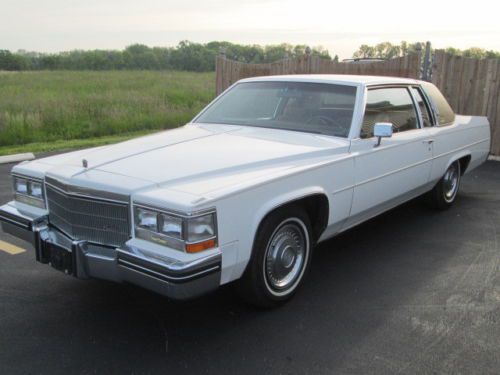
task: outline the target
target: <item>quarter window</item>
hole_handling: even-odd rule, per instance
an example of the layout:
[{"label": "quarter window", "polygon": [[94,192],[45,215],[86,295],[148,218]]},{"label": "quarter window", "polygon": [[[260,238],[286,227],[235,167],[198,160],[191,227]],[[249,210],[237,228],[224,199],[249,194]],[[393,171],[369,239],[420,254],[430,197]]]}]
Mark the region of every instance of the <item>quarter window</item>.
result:
[{"label": "quarter window", "polygon": [[422,115],[422,120],[424,128],[425,127],[430,127],[432,126],[430,114],[429,110],[427,106],[419,89],[415,87],[412,87],[412,91],[419,107]]},{"label": "quarter window", "polygon": [[432,84],[427,82],[423,82],[422,87],[425,92],[432,102],[437,113],[438,123],[439,126],[449,125],[453,123],[455,116],[454,112],[445,98],[438,88]]},{"label": "quarter window", "polygon": [[360,136],[363,138],[373,137],[373,130],[375,123],[386,122],[393,124],[393,131],[396,133],[416,129],[418,128],[416,111],[411,97],[407,88],[382,88],[378,89],[372,89],[368,91],[365,113]]}]

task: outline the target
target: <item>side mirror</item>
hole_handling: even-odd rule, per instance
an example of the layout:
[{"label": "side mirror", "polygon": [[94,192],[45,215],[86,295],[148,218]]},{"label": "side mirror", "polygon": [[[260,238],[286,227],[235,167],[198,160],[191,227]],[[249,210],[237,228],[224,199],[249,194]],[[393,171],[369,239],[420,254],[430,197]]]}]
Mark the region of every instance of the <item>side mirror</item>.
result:
[{"label": "side mirror", "polygon": [[376,123],[374,126],[374,136],[378,139],[377,143],[375,147],[379,146],[382,138],[388,138],[392,137],[393,133],[393,125],[392,123],[380,122],[381,123]]}]

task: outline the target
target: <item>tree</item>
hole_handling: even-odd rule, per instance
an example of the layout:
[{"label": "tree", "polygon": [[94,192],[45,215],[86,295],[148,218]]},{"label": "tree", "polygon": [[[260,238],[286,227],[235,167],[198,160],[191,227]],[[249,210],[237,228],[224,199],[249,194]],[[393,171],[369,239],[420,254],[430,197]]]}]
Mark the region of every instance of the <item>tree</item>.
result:
[{"label": "tree", "polygon": [[359,47],[359,48],[353,55],[354,58],[374,58],[375,56],[375,48],[371,46],[364,44]]},{"label": "tree", "polygon": [[21,55],[14,54],[7,50],[0,50],[0,70],[5,70],[9,71],[22,70],[26,69],[28,65],[28,60]]},{"label": "tree", "polygon": [[[418,42],[414,43],[410,43],[403,41],[398,45],[394,45],[389,42],[380,43],[374,46],[370,46],[365,44],[361,45],[353,55],[354,58],[392,58],[422,51],[426,43]],[[500,58],[500,52],[490,50],[488,51],[478,47],[474,47],[464,50],[452,47],[445,48],[446,53],[452,54],[452,55],[483,59],[484,58]]]},{"label": "tree", "polygon": [[456,55],[462,55],[462,51],[456,48],[452,47],[449,47],[445,49],[445,52],[449,54]]},{"label": "tree", "polygon": [[464,57],[477,58],[485,58],[486,54],[486,52],[484,49],[476,47],[471,47],[471,48],[464,50],[462,54]]},{"label": "tree", "polygon": [[[328,50],[322,46],[317,46],[312,48],[312,55],[317,56],[318,56],[323,59],[330,60],[332,60]],[[338,60],[338,55],[337,58]]]},{"label": "tree", "polygon": [[500,52],[495,51],[491,50],[487,50],[489,51],[486,51],[486,53],[485,57],[488,58],[500,58]]},{"label": "tree", "polygon": [[409,43],[405,41],[401,41],[399,45],[395,45],[389,42],[383,42],[378,44],[374,46],[370,46],[365,44],[361,45],[358,49],[353,55],[354,58],[379,58],[386,59],[398,57],[403,56],[410,53],[414,53],[421,50],[422,43]]}]

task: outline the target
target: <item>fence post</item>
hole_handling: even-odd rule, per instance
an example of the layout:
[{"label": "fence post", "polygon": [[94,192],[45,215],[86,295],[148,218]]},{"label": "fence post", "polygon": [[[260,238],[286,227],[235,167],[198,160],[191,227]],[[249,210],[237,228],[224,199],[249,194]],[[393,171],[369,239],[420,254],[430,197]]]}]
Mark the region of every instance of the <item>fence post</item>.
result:
[{"label": "fence post", "polygon": [[430,82],[432,78],[431,63],[432,56],[431,49],[431,44],[428,40],[426,43],[424,56],[423,57],[421,76],[421,79]]},{"label": "fence post", "polygon": [[311,49],[308,45],[305,50],[306,58],[306,74],[311,74],[312,68]]},{"label": "fence post", "polygon": [[226,66],[225,62],[226,58],[226,50],[224,47],[220,47],[219,52],[219,53],[215,58],[216,81],[216,95],[219,95],[224,89],[224,75],[226,72],[225,66]]}]

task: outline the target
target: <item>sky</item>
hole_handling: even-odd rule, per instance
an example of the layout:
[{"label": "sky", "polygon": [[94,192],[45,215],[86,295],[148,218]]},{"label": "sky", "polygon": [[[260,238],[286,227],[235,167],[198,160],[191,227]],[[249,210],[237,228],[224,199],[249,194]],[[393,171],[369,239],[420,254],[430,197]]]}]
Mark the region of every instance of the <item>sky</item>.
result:
[{"label": "sky", "polygon": [[0,0],[0,49],[54,52],[78,49],[121,49],[133,43],[140,43],[152,46],[172,46],[183,40],[202,42],[221,40],[246,44],[275,44],[284,42],[326,47],[332,55],[338,54],[342,58],[348,58],[362,44],[374,44],[385,41],[397,43],[403,40],[410,42],[431,41],[434,48],[444,48],[450,46],[463,49],[475,46],[500,51],[500,20],[493,1],[477,0],[467,3],[431,0],[407,1],[321,0],[106,0]]}]

